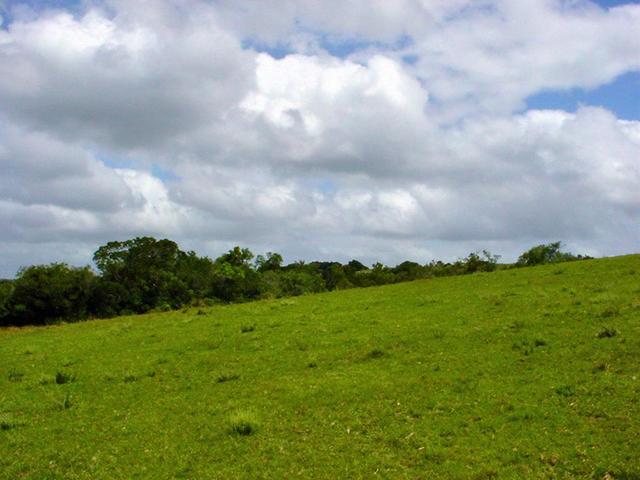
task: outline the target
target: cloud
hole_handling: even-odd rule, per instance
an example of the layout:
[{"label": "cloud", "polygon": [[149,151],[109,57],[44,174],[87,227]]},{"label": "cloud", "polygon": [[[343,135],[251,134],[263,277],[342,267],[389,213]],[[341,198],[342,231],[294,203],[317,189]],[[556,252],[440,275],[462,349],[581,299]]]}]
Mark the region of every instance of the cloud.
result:
[{"label": "cloud", "polygon": [[78,19],[67,12],[47,12],[33,20],[16,20],[0,33],[0,100],[4,112],[33,128],[51,130],[64,139],[95,142],[116,149],[147,149],[179,138],[185,132],[216,119],[227,108],[235,104],[251,82],[252,54],[241,49],[240,42],[216,26],[216,20],[212,10],[196,10],[177,16],[154,14],[152,6],[144,11],[144,21],[139,17],[143,12],[125,10],[111,17],[99,10],[90,10]]},{"label": "cloud", "polygon": [[25,205],[35,205],[42,204],[98,212],[108,212],[123,208],[136,207],[136,201],[120,176],[93,157],[82,147],[60,141],[46,133],[28,130],[6,123],[0,131],[0,168],[3,174],[0,180],[0,198],[19,202]]},{"label": "cloud", "polygon": [[[154,1],[140,2],[109,1],[78,11],[48,10],[13,16],[0,32],[0,224],[8,226],[0,234],[6,253],[0,262],[0,275],[11,276],[20,264],[64,259],[83,263],[101,242],[146,234],[173,238],[186,247],[215,256],[236,243],[258,250],[281,250],[289,260],[319,258],[378,260],[394,263],[407,259],[455,258],[485,246],[511,259],[533,242],[561,239],[589,254],[625,253],[638,248],[640,207],[640,121],[621,121],[605,109],[586,106],[574,113],[555,110],[522,111],[526,96],[546,88],[589,88],[608,82],[620,73],[640,69],[640,6],[630,5],[604,10],[587,1],[381,1],[374,9],[369,2],[294,2],[289,0],[244,2]],[[259,43],[285,46],[291,53],[280,58],[254,50]]]},{"label": "cloud", "polygon": [[506,112],[523,107],[524,98],[544,89],[594,88],[609,82],[626,71],[640,70],[640,39],[636,33],[640,27],[640,5],[632,4],[604,9],[589,1],[538,0],[424,1],[414,0],[369,2],[360,0],[316,2],[295,2],[291,0],[272,0],[265,2],[250,2],[251,8],[239,9],[236,2],[223,1],[223,16],[244,36],[275,45],[283,44],[293,49],[308,46],[309,41],[299,42],[311,32],[322,32],[318,46],[347,42],[371,43],[371,48],[363,53],[356,50],[352,55],[358,59],[378,48],[396,56],[414,58],[414,74],[423,79],[434,96],[444,106],[432,110],[446,120],[452,121],[479,112],[497,111]]},{"label": "cloud", "polygon": [[[256,69],[257,87],[246,96],[241,105],[253,121],[263,126],[263,141],[277,142],[277,162],[287,162],[291,168],[301,165],[342,172],[392,175],[410,158],[403,155],[407,144],[419,145],[419,138],[429,133],[430,127],[422,112],[428,98],[428,92],[395,61],[383,56],[374,56],[364,65],[328,57],[290,55],[278,61],[265,54],[258,56]],[[260,144],[260,151],[271,151]]]},{"label": "cloud", "polygon": [[428,32],[408,50],[418,56],[416,69],[425,79],[436,96],[444,103],[458,104],[458,115],[481,111],[498,111],[507,112],[519,106],[526,97],[543,89],[595,88],[630,70],[640,70],[640,40],[635,33],[640,25],[640,5],[628,5],[605,11],[588,2],[565,2],[530,0],[511,2],[506,0],[497,2],[488,10],[477,9],[473,14],[461,16],[432,32]]}]

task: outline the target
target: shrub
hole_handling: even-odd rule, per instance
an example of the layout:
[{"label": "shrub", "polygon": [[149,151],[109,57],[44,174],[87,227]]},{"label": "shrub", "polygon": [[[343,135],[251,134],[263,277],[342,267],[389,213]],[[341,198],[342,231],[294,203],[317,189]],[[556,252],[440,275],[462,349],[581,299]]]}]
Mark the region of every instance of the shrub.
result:
[{"label": "shrub", "polygon": [[474,252],[468,255],[469,256],[460,262],[464,273],[487,272],[495,271],[497,267],[497,263],[501,256],[490,254],[492,253],[484,249],[481,253]]},{"label": "shrub", "polygon": [[0,280],[0,325],[2,325],[6,322],[4,320],[9,313],[9,302],[14,289],[12,281],[8,280]]},{"label": "shrub", "polygon": [[276,297],[289,296],[297,296],[312,293],[317,293],[325,290],[325,282],[322,276],[310,266],[295,265],[287,270],[283,270],[277,273],[277,283],[274,287],[277,288]]},{"label": "shrub", "polygon": [[13,283],[13,290],[9,299],[4,308],[7,310],[4,323],[19,325],[51,323],[60,320],[78,320],[88,317],[89,304],[95,280],[95,276],[89,267],[79,268],[70,267],[63,263],[54,263],[49,265],[32,266],[20,271],[17,278]]},{"label": "shrub", "polygon": [[165,302],[165,303],[160,304],[155,310],[159,312],[167,312],[172,310],[172,308],[170,304]]},{"label": "shrub", "polygon": [[584,257],[580,255],[576,256],[570,253],[565,252],[561,252],[562,244],[561,241],[538,245],[521,254],[516,263],[517,266],[531,266],[562,262],[590,258],[590,257]]}]

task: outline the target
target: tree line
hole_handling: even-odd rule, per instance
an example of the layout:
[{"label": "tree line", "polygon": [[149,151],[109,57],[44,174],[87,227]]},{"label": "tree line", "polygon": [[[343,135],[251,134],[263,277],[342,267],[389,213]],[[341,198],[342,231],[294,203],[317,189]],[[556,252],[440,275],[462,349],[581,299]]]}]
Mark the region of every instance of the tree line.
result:
[{"label": "tree line", "polygon": [[[419,279],[493,271],[510,266],[498,264],[499,256],[486,251],[471,253],[466,257],[450,263],[432,261],[424,265],[408,260],[392,268],[377,262],[369,268],[356,259],[344,264],[337,262],[308,262],[300,261],[285,265],[280,254],[271,252],[256,257],[248,248],[235,247],[214,260],[181,250],[175,242],[167,239],[157,240],[151,237],[139,237],[124,241],[112,241],[98,248],[93,257],[95,267],[73,267],[63,263],[29,266],[20,270],[14,280],[0,280],[0,325],[39,325],[65,321],[77,321],[89,318],[100,318],[159,310],[164,311],[192,305],[239,302],[401,282]],[[513,267],[529,266],[590,258],[561,251],[561,242],[536,246],[523,253]]]}]

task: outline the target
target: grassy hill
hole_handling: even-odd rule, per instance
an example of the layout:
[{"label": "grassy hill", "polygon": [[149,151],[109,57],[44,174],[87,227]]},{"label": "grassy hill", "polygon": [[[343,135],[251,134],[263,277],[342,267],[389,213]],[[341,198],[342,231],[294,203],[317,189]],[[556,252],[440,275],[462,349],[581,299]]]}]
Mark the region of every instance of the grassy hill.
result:
[{"label": "grassy hill", "polygon": [[248,478],[593,478],[640,479],[640,255],[336,292],[288,299],[87,322],[42,328],[0,330],[0,479]]}]

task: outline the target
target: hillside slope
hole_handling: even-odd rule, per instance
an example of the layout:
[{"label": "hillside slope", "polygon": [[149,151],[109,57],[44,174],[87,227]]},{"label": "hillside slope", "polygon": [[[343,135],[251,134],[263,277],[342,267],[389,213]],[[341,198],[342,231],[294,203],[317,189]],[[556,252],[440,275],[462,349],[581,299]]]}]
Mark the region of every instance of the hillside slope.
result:
[{"label": "hillside slope", "polygon": [[607,472],[615,478],[640,479],[640,256],[629,256],[337,292],[271,301],[96,321],[42,328],[0,330],[0,478],[62,479],[197,478],[602,478]]}]

